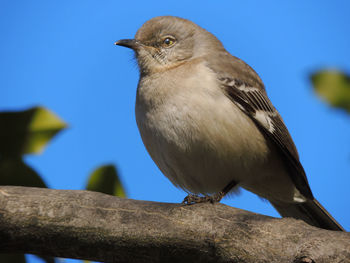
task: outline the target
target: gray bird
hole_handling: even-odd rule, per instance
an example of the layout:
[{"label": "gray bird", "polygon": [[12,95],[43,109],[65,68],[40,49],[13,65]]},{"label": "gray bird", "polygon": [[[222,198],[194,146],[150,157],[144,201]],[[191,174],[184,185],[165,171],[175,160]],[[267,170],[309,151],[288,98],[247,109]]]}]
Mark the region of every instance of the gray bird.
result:
[{"label": "gray bird", "polygon": [[134,39],[121,39],[114,44],[134,49],[138,63],[140,72],[135,109],[137,124],[144,144],[150,155],[161,171],[173,184],[189,193],[183,203],[190,204],[201,202],[218,202],[228,193],[242,187],[269,201],[283,217],[290,217],[301,219],[314,226],[332,230],[344,230],[313,196],[295,146],[289,133],[280,115],[270,101],[260,78],[254,70],[244,62],[227,52],[220,41],[212,34],[189,20],[170,16],[160,16],[147,21],[137,32]]}]

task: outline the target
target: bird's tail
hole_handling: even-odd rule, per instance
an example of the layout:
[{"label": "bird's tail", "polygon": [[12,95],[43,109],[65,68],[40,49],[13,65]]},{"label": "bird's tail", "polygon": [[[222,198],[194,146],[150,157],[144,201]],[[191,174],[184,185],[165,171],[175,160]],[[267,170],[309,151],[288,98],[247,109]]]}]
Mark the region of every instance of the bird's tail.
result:
[{"label": "bird's tail", "polygon": [[316,199],[308,200],[303,203],[282,203],[278,202],[270,201],[271,203],[279,213],[283,217],[291,217],[302,220],[306,222],[311,225],[321,228],[330,230],[345,231],[342,227],[327,211]]}]

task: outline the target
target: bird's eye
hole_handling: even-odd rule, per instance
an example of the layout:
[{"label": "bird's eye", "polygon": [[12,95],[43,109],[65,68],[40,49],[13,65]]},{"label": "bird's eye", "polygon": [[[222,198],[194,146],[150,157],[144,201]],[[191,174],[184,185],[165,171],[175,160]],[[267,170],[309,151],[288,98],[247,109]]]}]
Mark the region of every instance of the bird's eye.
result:
[{"label": "bird's eye", "polygon": [[170,37],[167,37],[163,39],[162,46],[165,47],[171,47],[173,44],[174,46],[174,44],[176,40],[174,38]]}]

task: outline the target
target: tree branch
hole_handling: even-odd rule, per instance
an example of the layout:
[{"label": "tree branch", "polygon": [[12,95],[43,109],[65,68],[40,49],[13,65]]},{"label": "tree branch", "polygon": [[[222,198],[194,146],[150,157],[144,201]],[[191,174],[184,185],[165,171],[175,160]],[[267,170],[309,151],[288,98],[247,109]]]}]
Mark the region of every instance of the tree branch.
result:
[{"label": "tree branch", "polygon": [[36,188],[0,186],[0,252],[6,253],[19,252],[109,262],[255,262],[350,262],[350,233],[323,230],[310,226],[301,221],[288,218],[284,219],[273,218],[238,209],[221,204],[200,204],[185,206],[180,204],[162,203],[124,199],[89,191],[56,190]]}]

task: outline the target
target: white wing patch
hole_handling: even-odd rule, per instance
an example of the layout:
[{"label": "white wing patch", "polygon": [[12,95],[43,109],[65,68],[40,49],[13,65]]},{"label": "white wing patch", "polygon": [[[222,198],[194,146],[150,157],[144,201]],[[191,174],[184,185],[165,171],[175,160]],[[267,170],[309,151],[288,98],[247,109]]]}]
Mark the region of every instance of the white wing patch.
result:
[{"label": "white wing patch", "polygon": [[273,133],[275,130],[274,123],[273,121],[267,112],[262,110],[257,110],[259,111],[256,111],[254,118],[260,122],[270,133]]},{"label": "white wing patch", "polygon": [[233,79],[223,78],[222,81],[224,81],[225,84],[232,87],[235,87],[240,90],[245,92],[254,91],[261,91],[257,88],[252,86],[250,86],[243,82],[236,80],[238,79]]},{"label": "white wing patch", "polygon": [[239,86],[237,86],[238,89],[245,92],[260,92],[260,90],[258,88],[246,85],[244,82],[243,84],[242,84]]}]

